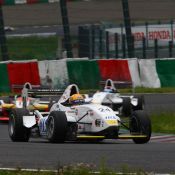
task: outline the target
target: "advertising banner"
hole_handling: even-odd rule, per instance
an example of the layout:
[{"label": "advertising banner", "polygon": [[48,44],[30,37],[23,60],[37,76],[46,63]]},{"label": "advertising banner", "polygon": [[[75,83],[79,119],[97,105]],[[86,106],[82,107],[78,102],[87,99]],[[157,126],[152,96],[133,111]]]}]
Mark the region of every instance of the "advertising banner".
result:
[{"label": "advertising banner", "polygon": [[[154,45],[154,40],[157,39],[158,41],[158,45],[161,46],[167,46],[169,41],[174,41],[175,37],[175,24],[160,24],[156,25],[150,25],[136,26],[132,26],[132,35],[133,33],[135,44],[134,42],[135,48],[142,48],[143,37],[145,37],[147,47],[153,47]],[[120,50],[122,46],[122,34],[125,34],[125,28],[117,27],[119,28],[113,28],[107,29],[105,30],[109,32],[109,39],[110,47],[110,51],[115,50],[115,38],[114,34],[117,33],[119,37],[118,38],[118,45]]]}]

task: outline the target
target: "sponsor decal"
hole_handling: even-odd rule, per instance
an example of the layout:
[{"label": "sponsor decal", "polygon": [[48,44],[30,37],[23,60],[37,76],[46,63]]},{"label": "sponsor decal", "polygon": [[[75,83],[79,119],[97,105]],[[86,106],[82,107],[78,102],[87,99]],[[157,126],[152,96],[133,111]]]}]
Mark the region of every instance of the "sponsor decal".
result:
[{"label": "sponsor decal", "polygon": [[110,120],[115,119],[116,120],[117,119],[116,116],[106,116],[105,118],[106,120]]},{"label": "sponsor decal", "polygon": [[95,126],[98,127],[104,127],[104,121],[100,119],[96,119],[95,122]]},{"label": "sponsor decal", "polygon": [[118,121],[116,120],[106,120],[106,123],[109,125],[117,125],[118,123]]}]

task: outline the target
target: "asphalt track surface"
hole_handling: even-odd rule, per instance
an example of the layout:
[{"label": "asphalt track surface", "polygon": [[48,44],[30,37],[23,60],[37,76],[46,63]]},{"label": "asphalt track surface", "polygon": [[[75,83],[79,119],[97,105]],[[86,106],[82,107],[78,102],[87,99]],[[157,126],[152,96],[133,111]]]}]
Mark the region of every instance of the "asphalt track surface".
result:
[{"label": "asphalt track surface", "polygon": [[[88,24],[97,23],[108,22],[112,22],[119,23],[123,21],[123,13],[121,0],[90,0],[86,1],[80,0],[81,1],[69,2],[67,3],[69,20],[70,25]],[[3,6],[3,13],[5,26],[10,26],[14,27],[19,26],[31,26],[52,25],[58,25],[62,24],[61,14],[60,9],[59,3],[55,3],[49,4],[44,4],[22,5]],[[133,0],[129,2],[130,14],[132,22],[137,21],[165,20],[170,20],[175,18],[175,9],[174,11],[175,4],[175,0]]]},{"label": "asphalt track surface", "polygon": [[[72,142],[61,144],[52,144],[43,139],[32,139],[27,143],[19,143],[11,142],[8,136],[8,128],[6,124],[0,124],[0,167],[5,168],[20,168],[53,169],[57,169],[61,166],[80,163],[86,163],[97,167],[104,163],[105,163],[107,167],[112,168],[118,171],[121,171],[122,167],[128,167],[132,169],[140,169],[144,170],[148,172],[163,173],[175,173],[174,161],[175,163],[175,153],[174,148],[175,140],[175,136],[169,135],[157,135],[153,134],[151,139],[149,143],[140,145],[132,143],[132,140],[107,140],[100,143],[72,143]],[[162,105],[167,104],[175,104],[175,100],[174,95],[166,95],[166,97],[161,95],[149,95],[145,97],[146,103],[146,108],[148,108],[150,104],[152,107],[157,106],[163,103]],[[164,98],[163,102],[160,100]],[[148,106],[148,101],[150,103]]]}]

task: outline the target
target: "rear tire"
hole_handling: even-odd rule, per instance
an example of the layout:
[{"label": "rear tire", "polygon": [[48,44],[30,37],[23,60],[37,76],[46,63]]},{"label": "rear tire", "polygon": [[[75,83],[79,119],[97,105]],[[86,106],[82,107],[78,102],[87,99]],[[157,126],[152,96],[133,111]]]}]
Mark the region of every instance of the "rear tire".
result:
[{"label": "rear tire", "polygon": [[29,111],[27,109],[21,108],[15,108],[17,109],[12,109],[11,113],[10,114],[8,127],[9,135],[12,141],[17,142],[28,142],[30,137],[30,128],[27,128],[23,126],[23,116],[28,115],[29,115]]},{"label": "rear tire", "polygon": [[145,103],[144,96],[142,95],[137,95],[133,97],[138,99],[138,103],[137,106],[133,106],[133,110],[144,110]]},{"label": "rear tire", "polygon": [[49,116],[48,118],[47,125],[47,136],[49,141],[53,143],[59,143],[64,142],[66,138],[67,128],[67,118],[65,112],[59,111],[52,111]]},{"label": "rear tire", "polygon": [[145,112],[146,111],[139,111],[134,111],[130,119],[130,124],[129,122],[130,128],[130,130],[131,134],[135,134],[146,135],[146,137],[142,138],[133,138],[133,141],[137,144],[141,144],[146,143],[150,140],[151,134],[151,122],[148,116]]}]

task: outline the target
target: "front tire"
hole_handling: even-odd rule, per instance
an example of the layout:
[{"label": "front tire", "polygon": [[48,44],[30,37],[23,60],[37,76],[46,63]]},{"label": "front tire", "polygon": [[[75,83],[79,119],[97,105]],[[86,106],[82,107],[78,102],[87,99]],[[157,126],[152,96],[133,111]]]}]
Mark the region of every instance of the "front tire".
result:
[{"label": "front tire", "polygon": [[131,99],[129,97],[125,97],[123,98],[122,111],[122,116],[127,117],[131,116],[132,112],[132,110]]},{"label": "front tire", "polygon": [[141,144],[146,143],[150,140],[151,134],[151,122],[148,116],[145,112],[146,111],[142,111],[140,110],[138,111],[134,111],[130,119],[130,124],[129,122],[130,127],[130,131],[132,135],[136,134],[136,135],[140,134],[141,135],[146,135],[146,137],[142,138],[133,138],[133,141],[137,144]]},{"label": "front tire", "polygon": [[30,137],[30,128],[27,128],[23,126],[23,116],[28,115],[29,115],[29,111],[27,109],[19,108],[15,108],[17,109],[12,109],[11,113],[10,114],[8,127],[9,135],[12,141],[17,142],[28,142]]},{"label": "front tire", "polygon": [[53,143],[61,143],[65,141],[67,130],[67,118],[65,112],[59,111],[52,111],[49,116],[48,118],[47,125],[47,136],[49,141]]}]

